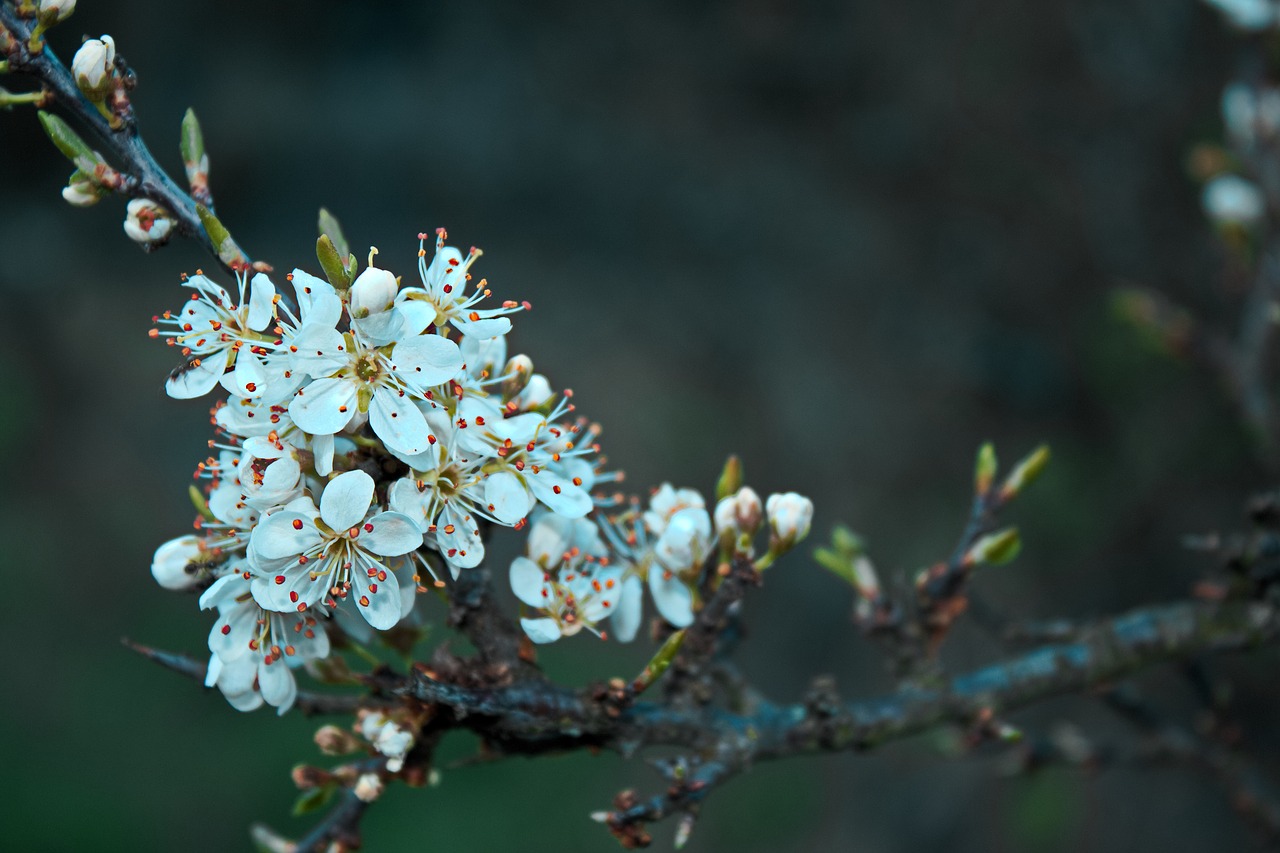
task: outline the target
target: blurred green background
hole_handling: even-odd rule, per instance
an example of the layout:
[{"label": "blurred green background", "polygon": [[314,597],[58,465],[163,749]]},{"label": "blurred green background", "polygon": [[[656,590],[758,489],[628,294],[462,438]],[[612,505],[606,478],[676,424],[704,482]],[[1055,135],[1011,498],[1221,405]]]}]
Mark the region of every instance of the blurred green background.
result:
[{"label": "blurred green background", "polygon": [[[1178,546],[1183,533],[1234,527],[1247,492],[1272,484],[1224,393],[1209,374],[1152,352],[1108,308],[1117,285],[1150,285],[1230,328],[1239,295],[1182,164],[1191,143],[1218,137],[1217,95],[1231,73],[1234,42],[1211,12],[1191,0],[895,2],[581,3],[82,2],[51,43],[68,60],[82,34],[110,33],[140,78],[134,99],[146,139],[176,173],[178,122],[188,105],[203,119],[219,213],[253,257],[314,270],[315,210],[328,205],[356,246],[378,245],[381,263],[412,278],[417,232],[445,224],[455,242],[487,250],[477,267],[500,297],[532,300],[510,340],[605,427],[605,448],[637,492],[666,480],[710,490],[726,453],[739,452],[758,491],[796,489],[816,499],[815,540],[839,520],[866,534],[881,572],[910,571],[947,553],[965,517],[973,450],[992,438],[1007,461],[1046,440],[1056,453],[1048,473],[1010,517],[1024,526],[1024,556],[978,581],[989,601],[1011,615],[1085,617],[1184,594],[1206,563]],[[188,529],[187,476],[206,451],[208,403],[167,400],[161,388],[173,354],[146,339],[150,316],[181,302],[178,273],[213,265],[189,243],[146,256],[121,235],[122,203],[73,210],[57,194],[71,168],[44,139],[29,110],[0,115],[1,440],[5,453],[1,571],[13,596],[0,627],[7,687],[0,708],[3,845],[12,850],[244,850],[247,824],[259,818],[292,835],[290,766],[317,759],[304,718],[236,714],[220,697],[125,652],[121,636],[201,655],[209,622],[191,599],[162,592],[147,572],[155,545]],[[1249,841],[1220,789],[1187,770],[1055,771],[1030,780],[1001,778],[994,757],[945,758],[932,737],[868,753],[758,766],[709,801],[690,850],[1231,850]],[[438,789],[391,791],[366,820],[368,849],[616,850],[587,815],[627,785],[654,791],[659,779],[641,763],[584,755],[449,768],[475,751],[463,734],[446,747]],[[877,655],[850,624],[849,591],[799,554],[751,598],[742,665],[771,697],[797,699],[813,674],[834,673],[845,696],[871,696],[890,687]],[[1274,652],[1214,664],[1236,678],[1247,738],[1275,771]],[[636,672],[646,652],[580,637],[545,651],[546,666],[573,683]],[[1012,719],[1034,733],[1068,718],[1106,742],[1128,731],[1083,697],[1050,703]],[[958,671],[1002,654],[990,639],[966,623],[945,652]],[[1187,720],[1195,703],[1173,672],[1144,676],[1141,685]],[[670,824],[657,826],[655,850],[670,849]]]}]

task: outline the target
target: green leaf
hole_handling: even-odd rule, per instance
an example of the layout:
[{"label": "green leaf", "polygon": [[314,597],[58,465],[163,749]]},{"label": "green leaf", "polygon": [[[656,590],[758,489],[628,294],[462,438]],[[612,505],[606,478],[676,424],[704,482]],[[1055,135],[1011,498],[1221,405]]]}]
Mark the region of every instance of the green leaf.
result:
[{"label": "green leaf", "polygon": [[202,132],[197,118],[193,110],[189,108],[184,115],[181,125],[181,132],[180,147],[183,160],[189,175],[195,170],[203,172],[207,166],[202,163],[206,155],[205,147]]},{"label": "green leaf", "polygon": [[641,674],[633,681],[632,688],[637,694],[641,693],[654,683],[667,669],[682,644],[685,634],[685,629],[672,633],[645,667]]},{"label": "green leaf", "polygon": [[212,212],[202,204],[197,204],[196,209],[203,226],[211,240],[220,260],[229,267],[241,266],[247,263],[247,259],[227,230]]},{"label": "green leaf", "polygon": [[352,280],[332,239],[326,234],[322,234],[317,241],[316,248],[317,258],[328,280],[335,288],[344,290],[350,287]]},{"label": "green leaf", "polygon": [[824,548],[819,548],[814,551],[813,556],[818,563],[851,585],[856,587],[857,581],[852,560],[847,556],[832,549]]},{"label": "green leaf", "polygon": [[1033,482],[1043,471],[1050,459],[1050,448],[1046,445],[1042,445],[1017,464],[1002,486],[1002,497],[1009,498],[1015,496],[1020,493],[1023,488]]},{"label": "green leaf", "polygon": [[319,212],[319,219],[318,224],[320,236],[329,238],[339,256],[351,255],[349,245],[338,221],[326,208],[321,208]]},{"label": "green leaf", "polygon": [[743,484],[744,478],[743,466],[738,456],[729,455],[716,486],[716,499],[719,500],[737,493]]},{"label": "green leaf", "polygon": [[324,808],[330,801],[337,787],[336,783],[330,783],[323,786],[304,791],[299,796],[292,809],[292,816],[299,817]]},{"label": "green leaf", "polygon": [[43,128],[56,147],[82,171],[93,172],[98,164],[104,162],[99,154],[91,149],[84,141],[66,122],[56,115],[43,111],[38,111],[37,114]]},{"label": "green leaf", "polygon": [[986,442],[979,449],[975,465],[974,481],[976,495],[986,495],[990,489],[998,470],[998,463],[994,447],[991,442]]},{"label": "green leaf", "polygon": [[1001,565],[1008,563],[1017,557],[1021,549],[1021,542],[1018,529],[1014,526],[982,537],[971,547],[966,555],[966,560],[974,564]]},{"label": "green leaf", "polygon": [[188,492],[190,498],[198,513],[207,521],[213,523],[218,523],[216,518],[210,509],[204,495],[198,487],[194,484],[190,484]]},{"label": "green leaf", "polygon": [[851,557],[864,553],[865,545],[860,537],[844,525],[839,525],[833,529],[832,538],[833,546],[842,554]]}]

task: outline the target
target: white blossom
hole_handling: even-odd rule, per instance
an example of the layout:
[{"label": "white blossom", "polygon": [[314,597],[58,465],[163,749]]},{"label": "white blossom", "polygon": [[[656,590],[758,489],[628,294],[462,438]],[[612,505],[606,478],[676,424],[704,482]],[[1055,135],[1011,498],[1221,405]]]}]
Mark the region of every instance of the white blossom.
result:
[{"label": "white blossom", "polygon": [[172,214],[162,206],[148,199],[138,198],[130,201],[126,208],[126,218],[123,224],[124,231],[130,239],[145,246],[162,244],[168,240],[173,226]]},{"label": "white blossom", "polygon": [[1256,224],[1266,216],[1266,202],[1261,190],[1253,183],[1236,175],[1224,174],[1213,179],[1205,186],[1202,196],[1202,204],[1209,217],[1219,225],[1233,224],[1247,226]]},{"label": "white blossom", "polygon": [[473,246],[465,257],[459,250],[445,245],[447,234],[441,227],[437,231],[436,250],[429,264],[426,259],[425,234],[420,234],[419,269],[422,288],[403,288],[396,297],[396,304],[411,332],[421,332],[432,326],[443,327],[451,324],[460,331],[479,340],[505,335],[511,329],[511,322],[504,315],[528,308],[528,304],[506,301],[497,309],[478,309],[473,307],[491,294],[483,279],[469,296],[465,292],[470,279],[469,268],[483,252]]},{"label": "white blossom", "polygon": [[398,581],[383,559],[407,554],[422,545],[422,535],[409,517],[395,512],[370,511],[374,496],[374,480],[361,470],[354,470],[336,476],[325,485],[318,510],[310,497],[301,497],[263,519],[252,531],[248,556],[257,573],[252,588],[254,598],[267,610],[302,611],[322,602],[336,608],[338,601],[353,597],[359,612],[371,626],[382,631],[395,625],[402,616]]}]

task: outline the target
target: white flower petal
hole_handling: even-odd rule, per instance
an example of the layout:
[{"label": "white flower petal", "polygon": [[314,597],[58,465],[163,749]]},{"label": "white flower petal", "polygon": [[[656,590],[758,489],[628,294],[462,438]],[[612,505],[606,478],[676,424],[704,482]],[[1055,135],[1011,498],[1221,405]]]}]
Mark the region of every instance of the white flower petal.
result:
[{"label": "white flower petal", "polygon": [[471,568],[479,565],[484,556],[484,546],[473,515],[460,511],[456,505],[451,503],[445,505],[436,522],[436,533],[437,543],[441,552],[452,566],[459,568]]},{"label": "white flower petal", "polygon": [[623,581],[617,608],[612,616],[613,637],[623,643],[632,641],[636,635],[642,621],[643,611],[643,587],[638,577],[630,575]]},{"label": "white flower petal", "polygon": [[345,337],[331,326],[326,326],[306,324],[293,338],[290,344],[290,362],[294,369],[316,378],[326,377],[348,364],[350,354]]},{"label": "white flower petal", "polygon": [[385,569],[372,579],[364,572],[352,572],[353,587],[351,596],[358,611],[372,628],[385,631],[398,623],[401,617],[401,599],[398,582],[395,574]]},{"label": "white flower petal", "polygon": [[377,555],[389,557],[404,555],[422,546],[423,536],[417,525],[409,515],[398,512],[383,512],[372,517],[367,521],[358,538],[361,547]]},{"label": "white flower petal", "polygon": [[313,381],[295,395],[288,408],[290,416],[296,425],[306,432],[315,435],[331,435],[343,429],[350,420],[356,408],[357,388],[354,383],[345,379],[326,378]]},{"label": "white flower petal", "polygon": [[513,328],[511,322],[506,316],[472,321],[461,318],[454,318],[453,325],[465,334],[480,340],[486,340],[505,335]]},{"label": "white flower petal", "polygon": [[677,628],[684,628],[693,623],[692,594],[688,587],[676,577],[664,572],[654,565],[649,572],[649,587],[655,606],[662,617]]},{"label": "white flower petal", "polygon": [[327,477],[332,473],[334,453],[334,437],[331,433],[312,435],[311,448],[314,456],[316,472],[320,477]]},{"label": "white flower petal", "polygon": [[320,510],[321,517],[330,528],[339,533],[343,533],[359,524],[367,513],[374,497],[374,481],[366,472],[357,469],[343,473],[329,481],[321,495]]},{"label": "white flower petal", "polygon": [[545,572],[535,563],[527,557],[519,556],[512,561],[509,572],[509,579],[513,593],[524,603],[537,608],[541,608],[547,605],[549,599],[543,596],[543,592],[546,587]]},{"label": "white flower petal", "polygon": [[[417,299],[402,299],[398,298],[398,302],[394,309],[402,318],[404,325],[404,333],[407,339],[420,335],[435,323],[438,313],[434,304],[428,301]],[[413,291],[422,292],[419,288],[412,288]]]},{"label": "white flower petal", "polygon": [[422,453],[430,448],[429,436],[431,432],[425,417],[406,394],[384,386],[374,392],[369,411],[369,422],[375,433],[388,447],[410,456]]},{"label": "white flower petal", "polygon": [[297,695],[296,678],[281,658],[268,664],[265,659],[259,664],[258,675],[259,687],[265,702],[278,708],[278,714],[283,714],[293,705]]},{"label": "white flower petal", "polygon": [[248,303],[247,326],[254,331],[262,331],[267,328],[274,316],[274,301],[276,290],[272,281],[263,273],[258,273],[253,276],[250,285],[250,294]]},{"label": "white flower petal", "polygon": [[423,387],[441,384],[453,378],[461,368],[463,363],[461,352],[456,343],[440,335],[426,334],[400,341],[392,351],[393,368],[400,377],[418,386]]},{"label": "white flower petal", "polygon": [[290,511],[282,511],[271,515],[261,521],[252,531],[251,540],[253,550],[257,555],[269,560],[273,560],[296,556],[322,542],[322,535],[308,516]]},{"label": "white flower petal", "polygon": [[554,619],[548,618],[531,619],[527,618],[520,618],[521,625],[527,635],[534,643],[543,644],[554,642],[561,637],[560,627]]},{"label": "white flower petal", "polygon": [[221,353],[215,353],[201,360],[200,364],[172,375],[166,380],[165,389],[169,396],[176,399],[192,399],[206,394],[216,386],[226,367],[226,356]]},{"label": "white flower petal", "polygon": [[581,518],[588,514],[594,506],[591,496],[585,488],[575,485],[569,480],[545,468],[534,474],[526,472],[525,481],[536,498],[557,513],[568,518]]},{"label": "white flower petal", "polygon": [[490,513],[502,523],[511,526],[527,516],[536,501],[520,478],[512,472],[503,471],[488,475],[484,483],[484,498]]}]

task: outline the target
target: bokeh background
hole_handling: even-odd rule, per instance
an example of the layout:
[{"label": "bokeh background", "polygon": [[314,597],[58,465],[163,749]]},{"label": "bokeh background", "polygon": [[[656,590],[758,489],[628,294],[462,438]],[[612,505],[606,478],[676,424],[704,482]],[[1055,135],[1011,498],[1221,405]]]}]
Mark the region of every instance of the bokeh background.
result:
[{"label": "bokeh background", "polygon": [[[1207,564],[1179,547],[1184,533],[1235,527],[1245,495],[1272,482],[1214,377],[1152,350],[1110,308],[1113,289],[1134,283],[1155,288],[1229,329],[1240,296],[1184,166],[1190,145],[1220,135],[1217,101],[1237,44],[1212,12],[1191,0],[896,2],[574,3],[82,2],[51,44],[69,58],[82,34],[111,33],[140,78],[135,100],[144,133],[163,163],[178,173],[177,124],[188,105],[202,117],[221,217],[254,257],[314,269],[315,210],[332,208],[356,246],[378,245],[381,263],[412,277],[417,232],[446,224],[454,241],[487,250],[477,269],[502,297],[532,300],[511,339],[603,425],[607,452],[637,492],[667,480],[710,490],[726,453],[740,453],[758,491],[796,489],[816,499],[815,542],[840,520],[865,534],[881,572],[910,571],[947,553],[966,513],[973,450],[992,438],[1007,461],[1046,440],[1055,450],[1053,466],[1010,517],[1024,527],[1024,556],[977,582],[989,602],[1013,616],[1087,616],[1183,595]],[[202,654],[209,621],[191,599],[162,592],[147,572],[155,545],[188,529],[187,476],[206,451],[207,403],[169,401],[161,390],[173,353],[146,338],[150,315],[181,303],[178,273],[213,264],[187,243],[146,256],[121,235],[122,203],[73,210],[57,194],[70,168],[44,139],[29,110],[0,115],[0,444],[5,448],[0,568],[11,600],[0,623],[6,685],[0,705],[1,823],[9,850],[244,850],[253,819],[295,834],[289,767],[316,759],[307,719],[235,712],[218,696],[129,654],[120,637]],[[1004,779],[995,756],[948,757],[943,738],[923,737],[873,752],[758,766],[709,801],[690,850],[1231,850],[1250,843],[1221,790],[1189,770],[1051,771],[1031,779]],[[368,849],[612,850],[615,842],[585,817],[623,787],[656,788],[655,774],[607,755],[464,765],[476,744],[461,734],[445,750],[438,789],[390,792],[366,820]],[[876,653],[850,625],[851,596],[836,580],[799,554],[779,566],[752,600],[742,665],[771,697],[798,698],[813,674],[834,673],[845,696],[870,696],[891,687]],[[1235,681],[1247,737],[1275,772],[1274,652],[1213,664]],[[573,683],[635,672],[647,651],[578,638],[545,651],[546,666]],[[1070,719],[1104,742],[1129,732],[1083,698],[1057,701],[1012,718],[1033,733]],[[958,671],[1002,654],[992,639],[966,624],[945,653]],[[1152,672],[1139,683],[1183,720],[1195,704],[1175,672]],[[670,849],[671,824],[658,826],[656,849]]]}]

